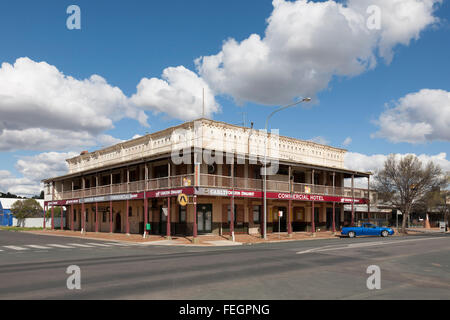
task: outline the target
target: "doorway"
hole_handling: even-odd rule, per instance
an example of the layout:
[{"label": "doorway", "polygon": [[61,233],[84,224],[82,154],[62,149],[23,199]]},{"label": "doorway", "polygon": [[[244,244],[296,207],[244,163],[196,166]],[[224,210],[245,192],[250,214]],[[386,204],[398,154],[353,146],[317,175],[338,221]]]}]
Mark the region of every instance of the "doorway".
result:
[{"label": "doorway", "polygon": [[[327,208],[327,215],[326,226],[327,230],[332,230],[333,218],[333,209],[331,208]],[[335,224],[336,230],[340,230],[340,208],[336,207],[335,210]]]},{"label": "doorway", "polygon": [[115,221],[115,233],[119,233],[123,232],[121,230],[121,217],[120,212],[116,214]]},{"label": "doorway", "polygon": [[207,234],[212,232],[212,204],[202,204],[198,206],[197,215],[197,225],[198,233],[203,234]]},{"label": "doorway", "polygon": [[166,235],[167,233],[167,207],[160,206],[159,232],[160,235]]}]

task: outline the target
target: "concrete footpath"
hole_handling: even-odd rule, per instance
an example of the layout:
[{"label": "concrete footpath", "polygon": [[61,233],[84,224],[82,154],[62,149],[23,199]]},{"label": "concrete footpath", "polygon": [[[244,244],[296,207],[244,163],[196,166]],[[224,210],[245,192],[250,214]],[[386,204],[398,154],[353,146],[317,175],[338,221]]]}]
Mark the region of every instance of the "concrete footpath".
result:
[{"label": "concrete footpath", "polygon": [[[231,236],[205,235],[199,235],[195,244],[192,236],[174,236],[167,240],[164,236],[154,235],[150,235],[144,239],[142,235],[131,234],[105,233],[86,232],[82,235],[80,231],[56,230],[35,230],[33,231],[21,231],[23,232],[51,236],[55,236],[70,237],[86,239],[130,243],[145,245],[172,246],[227,246],[250,245],[265,243],[271,243],[323,239],[335,239],[340,238],[340,233],[334,234],[331,232],[317,232],[314,236],[308,232],[295,232],[290,236],[286,233],[276,233],[268,234],[266,241],[258,235],[239,234],[235,235],[235,241],[232,241]],[[421,231],[408,231],[409,234],[417,234]],[[396,232],[395,236],[405,236]]]}]

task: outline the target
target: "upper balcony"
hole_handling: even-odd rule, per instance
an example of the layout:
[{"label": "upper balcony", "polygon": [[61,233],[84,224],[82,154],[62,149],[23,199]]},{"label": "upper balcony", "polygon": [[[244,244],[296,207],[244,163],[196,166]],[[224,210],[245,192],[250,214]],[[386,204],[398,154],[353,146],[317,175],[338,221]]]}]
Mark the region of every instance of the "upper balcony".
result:
[{"label": "upper balcony", "polygon": [[[54,200],[65,200],[85,198],[90,197],[142,192],[194,186],[194,174],[176,176],[123,183],[106,185],[91,188],[74,190],[59,192],[55,192]],[[368,189],[362,189],[354,188],[352,193],[352,188],[327,186],[314,184],[292,183],[292,192],[297,193],[343,197],[351,197],[369,199]],[[200,174],[199,178],[199,182],[195,187],[204,187],[229,189],[233,188],[233,178],[229,176],[225,176],[204,174]],[[263,180],[235,177],[234,180],[234,188],[239,190],[258,191],[263,191]],[[266,185],[267,187],[267,192],[275,192],[286,193],[290,192],[290,183],[287,181],[268,180]]]}]

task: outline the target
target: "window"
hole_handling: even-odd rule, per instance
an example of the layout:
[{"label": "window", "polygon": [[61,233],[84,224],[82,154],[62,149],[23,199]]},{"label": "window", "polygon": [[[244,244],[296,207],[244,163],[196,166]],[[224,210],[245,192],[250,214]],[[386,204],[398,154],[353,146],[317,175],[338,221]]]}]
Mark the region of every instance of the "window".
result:
[{"label": "window", "polygon": [[305,221],[305,213],[304,208],[298,208],[296,212],[296,220],[299,221]]},{"label": "window", "polygon": [[128,210],[128,216],[131,217],[132,217],[132,207],[130,206]]},{"label": "window", "polygon": [[[229,204],[227,208],[228,214],[228,223],[231,223],[231,209],[230,211],[231,206]],[[236,213],[237,205],[235,205],[234,208],[234,222],[236,225]]]},{"label": "window", "polygon": [[167,177],[168,175],[168,166],[166,165],[161,165],[163,166],[159,166],[155,167],[154,171],[155,175],[155,178],[160,178]]},{"label": "window", "polygon": [[102,220],[104,223],[107,222],[107,213],[105,212],[103,212],[103,219]]},{"label": "window", "polygon": [[78,211],[74,210],[74,221],[77,221],[76,216],[77,218],[77,212]]},{"label": "window", "polygon": [[179,206],[179,222],[182,223],[186,222],[186,207]]},{"label": "window", "polygon": [[260,222],[260,216],[261,210],[261,206],[253,206],[253,221],[255,224],[259,224]]},{"label": "window", "polygon": [[89,212],[87,209],[85,212],[86,222],[88,222]]},{"label": "window", "polygon": [[119,173],[115,174],[113,174],[113,184],[117,184],[121,183],[121,174]]}]

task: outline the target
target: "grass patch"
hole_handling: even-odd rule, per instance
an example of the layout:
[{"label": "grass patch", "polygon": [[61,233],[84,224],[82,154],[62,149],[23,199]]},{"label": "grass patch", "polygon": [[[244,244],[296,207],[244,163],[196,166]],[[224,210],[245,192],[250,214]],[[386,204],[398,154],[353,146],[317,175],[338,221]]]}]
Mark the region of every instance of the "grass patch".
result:
[{"label": "grass patch", "polygon": [[45,230],[41,227],[28,228],[22,227],[0,227],[0,230],[11,231],[15,232],[22,231],[32,231]]}]

